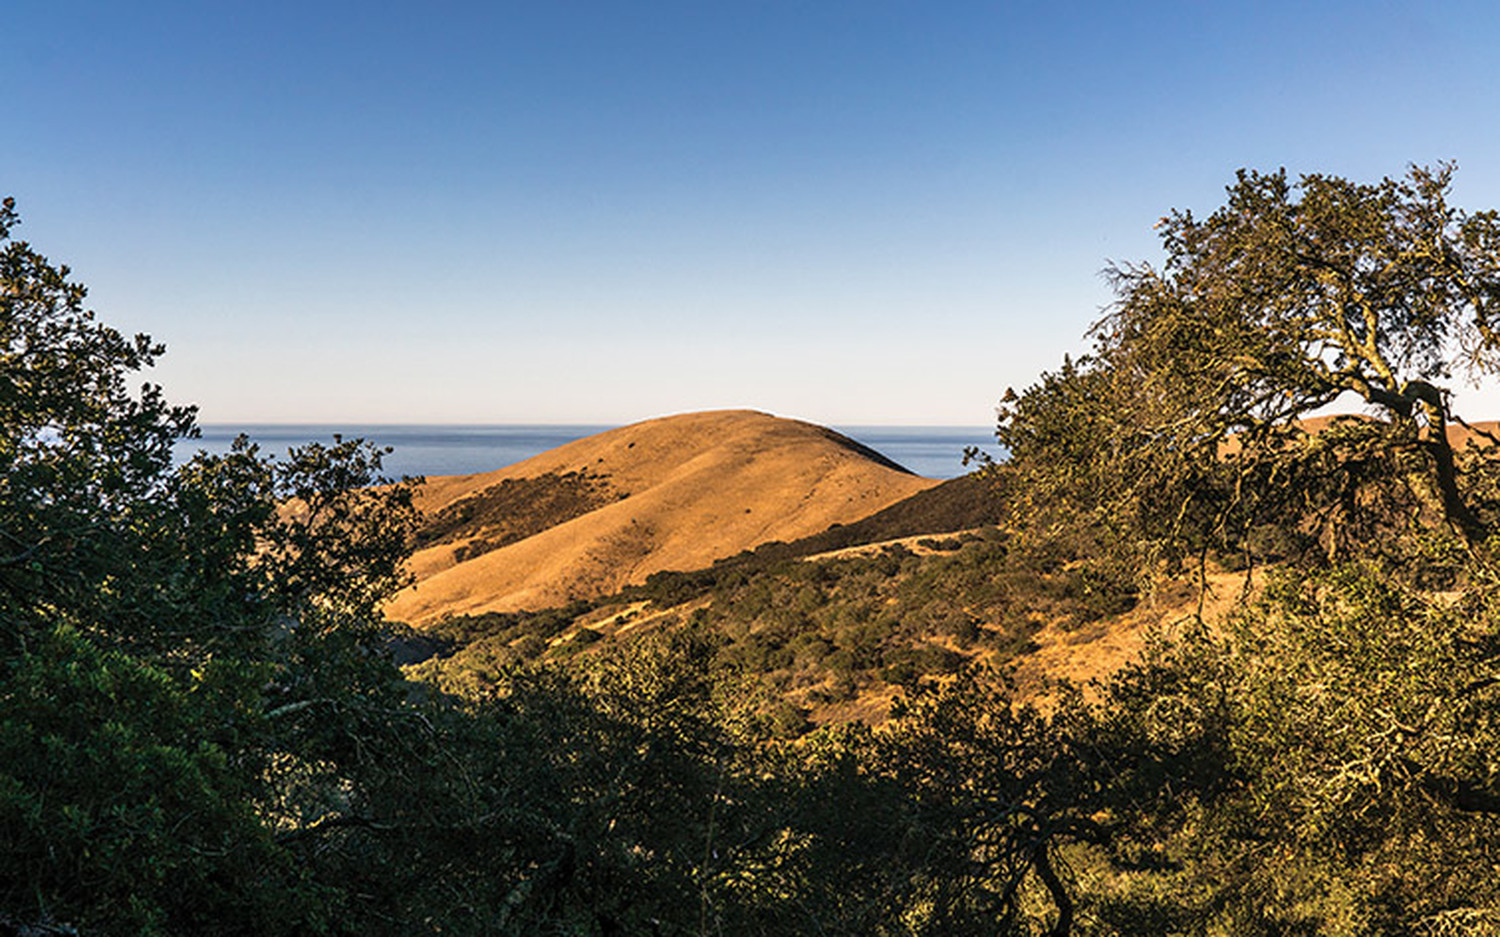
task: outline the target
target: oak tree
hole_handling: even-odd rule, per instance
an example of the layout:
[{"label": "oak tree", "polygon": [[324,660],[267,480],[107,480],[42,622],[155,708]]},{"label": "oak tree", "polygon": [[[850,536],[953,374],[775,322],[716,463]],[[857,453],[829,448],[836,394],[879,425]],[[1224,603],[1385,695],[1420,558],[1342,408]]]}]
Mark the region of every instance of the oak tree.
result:
[{"label": "oak tree", "polygon": [[[1087,494],[1096,521],[1143,545],[1200,546],[1215,537],[1239,544],[1259,525],[1299,520],[1332,551],[1364,522],[1414,514],[1435,519],[1471,544],[1486,537],[1495,520],[1479,485],[1465,483],[1465,466],[1448,430],[1463,421],[1453,406],[1454,381],[1488,377],[1500,370],[1500,213],[1466,211],[1449,204],[1454,166],[1446,164],[1366,185],[1332,175],[1240,172],[1223,205],[1204,218],[1176,210],[1159,221],[1165,262],[1115,265],[1106,272],[1119,298],[1091,330],[1093,352],[1002,405],[999,435],[1043,497]],[[1323,408],[1353,400],[1374,418],[1336,422],[1333,433],[1311,435],[1306,418]]]}]

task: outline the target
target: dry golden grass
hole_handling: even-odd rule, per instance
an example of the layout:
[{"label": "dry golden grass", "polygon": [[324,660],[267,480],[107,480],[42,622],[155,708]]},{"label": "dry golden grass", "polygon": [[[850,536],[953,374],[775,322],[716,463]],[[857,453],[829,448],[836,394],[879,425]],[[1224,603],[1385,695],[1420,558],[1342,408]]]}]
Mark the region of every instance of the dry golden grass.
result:
[{"label": "dry golden grass", "polygon": [[1068,630],[1051,621],[1033,636],[1038,649],[1017,659],[1014,674],[1019,696],[1045,701],[1048,697],[1048,682],[1062,680],[1087,686],[1091,681],[1102,681],[1139,657],[1149,633],[1155,632],[1169,637],[1199,615],[1211,625],[1225,620],[1236,606],[1254,596],[1265,581],[1263,572],[1248,582],[1243,572],[1208,571],[1207,588],[1201,595],[1197,584],[1186,579],[1166,581],[1158,593],[1124,614],[1111,616]]},{"label": "dry golden grass", "polygon": [[579,440],[493,473],[432,478],[418,498],[424,512],[434,512],[507,479],[583,470],[604,477],[627,497],[504,547],[458,563],[454,555],[460,544],[446,543],[417,552],[410,564],[418,582],[394,598],[385,611],[391,618],[419,625],[450,615],[546,608],[575,599],[611,593],[663,569],[695,569],[771,540],[794,540],[868,515],[939,483],[902,471],[824,427],[750,411],[712,411],[659,418]]}]

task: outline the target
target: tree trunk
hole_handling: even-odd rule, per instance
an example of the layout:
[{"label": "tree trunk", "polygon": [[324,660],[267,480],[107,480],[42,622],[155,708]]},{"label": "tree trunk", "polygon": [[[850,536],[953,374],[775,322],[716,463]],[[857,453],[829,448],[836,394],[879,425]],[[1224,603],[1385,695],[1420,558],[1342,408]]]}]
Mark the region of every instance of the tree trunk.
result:
[{"label": "tree trunk", "polygon": [[1423,403],[1428,416],[1427,437],[1421,444],[1433,458],[1436,466],[1436,478],[1446,520],[1460,532],[1468,543],[1473,544],[1485,538],[1487,531],[1462,498],[1457,485],[1455,455],[1446,431],[1446,423],[1440,409],[1429,403]]},{"label": "tree trunk", "polygon": [[1073,903],[1064,885],[1053,868],[1050,859],[1047,842],[1043,840],[1033,851],[1033,865],[1039,877],[1047,888],[1057,909],[1057,919],[1049,933],[1049,937],[1066,937],[1070,934],[1074,912]]}]

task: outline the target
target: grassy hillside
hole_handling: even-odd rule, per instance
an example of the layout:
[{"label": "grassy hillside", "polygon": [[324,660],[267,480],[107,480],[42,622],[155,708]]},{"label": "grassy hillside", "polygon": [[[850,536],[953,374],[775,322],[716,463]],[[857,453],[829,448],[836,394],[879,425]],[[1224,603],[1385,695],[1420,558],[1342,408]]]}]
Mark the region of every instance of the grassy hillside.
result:
[{"label": "grassy hillside", "polygon": [[[452,618],[427,630],[430,637],[445,642],[444,652],[413,669],[413,674],[453,691],[471,692],[496,679],[505,667],[529,661],[562,661],[581,655],[609,656],[653,630],[690,628],[712,640],[717,662],[755,676],[774,692],[785,727],[852,719],[880,719],[897,689],[953,674],[971,662],[1006,663],[1036,650],[1035,636],[1045,628],[1068,633],[1132,609],[1136,596],[1126,584],[1106,582],[1057,553],[1019,552],[1004,533],[993,527],[958,534],[938,535],[850,554],[803,559],[778,557],[772,548],[696,571],[655,573],[643,584],[610,596],[531,614],[493,614]],[[867,536],[882,536],[905,528],[883,524],[866,525]],[[812,538],[796,549],[828,546],[828,538]],[[847,543],[841,527],[834,542]],[[980,491],[974,483],[958,489]]]},{"label": "grassy hillside", "polygon": [[939,483],[913,475],[876,453],[826,428],[751,411],[716,411],[659,418],[581,439],[492,474],[432,479],[417,500],[426,520],[410,565],[417,581],[388,604],[387,614],[394,619],[425,626],[445,616],[540,609],[614,593],[663,569],[694,569],[771,541],[794,541],[839,524],[851,524]]}]

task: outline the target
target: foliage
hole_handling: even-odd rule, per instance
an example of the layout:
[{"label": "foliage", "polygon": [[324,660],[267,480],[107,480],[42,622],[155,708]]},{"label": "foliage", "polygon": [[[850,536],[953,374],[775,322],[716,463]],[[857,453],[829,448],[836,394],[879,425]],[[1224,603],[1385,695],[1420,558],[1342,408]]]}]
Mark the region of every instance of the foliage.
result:
[{"label": "foliage", "polygon": [[[1388,568],[1363,560],[1317,573],[1283,573],[1261,600],[1218,631],[1196,628],[1177,641],[1158,645],[1143,663],[1118,678],[1104,704],[1106,724],[1101,740],[1140,776],[1120,778],[1113,808],[1115,868],[1097,897],[1100,915],[1122,927],[1170,915],[1176,932],[1254,934],[1487,933],[1500,918],[1500,899],[1493,870],[1500,854],[1500,763],[1496,759],[1500,618],[1488,583],[1467,590],[1455,601],[1401,584]],[[1133,871],[1122,860],[1133,854],[1144,861]]]},{"label": "foliage", "polygon": [[[1074,849],[1083,920],[1105,933],[1482,933],[1495,926],[1496,767],[1494,758],[1497,621],[1491,597],[1497,453],[1482,433],[1463,451],[1451,441],[1450,379],[1496,372],[1495,301],[1500,295],[1500,215],[1457,211],[1447,204],[1451,166],[1365,186],[1334,177],[1241,172],[1224,206],[1203,220],[1179,211],[1161,220],[1166,265],[1114,267],[1118,303],[1094,328],[1095,352],[1003,401],[999,435],[1014,459],[992,471],[1007,478],[1020,543],[1059,537],[1094,565],[1133,568],[1146,580],[1190,557],[1241,556],[1241,562],[1287,561],[1263,596],[1221,625],[1199,625],[1156,645],[1145,661],[1113,680],[1096,706],[1086,706],[1089,748],[1109,753],[1100,841]],[[1305,418],[1352,393],[1374,414],[1316,423]]]},{"label": "foliage", "polygon": [[[1479,487],[1468,483],[1447,431],[1455,422],[1448,382],[1460,372],[1474,378],[1500,370],[1500,342],[1494,322],[1500,295],[1500,214],[1458,210],[1447,203],[1453,168],[1413,168],[1404,179],[1362,185],[1335,176],[1240,173],[1223,206],[1204,219],[1176,210],[1158,224],[1167,258],[1161,270],[1144,264],[1110,268],[1118,302],[1093,328],[1094,354],[1051,375],[1002,407],[999,438],[1014,455],[1012,472],[1023,476],[1024,506],[1056,521],[1073,505],[1099,540],[1147,565],[1210,548],[1245,550],[1252,531],[1268,526],[1301,529],[1336,557],[1374,536],[1388,536],[1417,519],[1426,527],[1440,521],[1470,544],[1485,538],[1493,511]],[[1353,394],[1379,418],[1346,420],[1320,436],[1295,420]]]},{"label": "foliage", "polygon": [[[1168,271],[1127,270],[1098,355],[1049,375],[1005,410],[1007,494],[1031,522],[1010,533],[932,540],[924,557],[899,549],[817,562],[787,562],[773,551],[696,573],[661,574],[623,597],[539,613],[458,618],[423,636],[379,620],[417,530],[411,486],[379,479],[380,451],[341,438],[272,460],[248,443],[174,466],[172,442],[193,433],[193,413],[128,382],[162,351],[144,336],[126,340],[82,311],[83,288],[10,233],[17,219],[6,201],[0,223],[0,931],[100,934],[1179,934],[1489,934],[1500,924],[1500,542],[1479,536],[1495,522],[1500,470],[1482,451],[1454,453],[1450,493],[1430,398],[1455,340],[1489,368],[1490,220],[1446,210],[1447,170],[1366,188],[1309,176],[1295,201],[1283,178],[1246,174],[1211,220],[1168,219]],[[1287,563],[1229,619],[1155,636],[1141,661],[1096,687],[1053,686],[1044,701],[1020,699],[997,664],[1029,639],[1035,616],[1085,621],[1129,607],[1141,562],[1218,546],[1265,558],[1297,557],[1315,543],[1322,564]],[[808,726],[793,699],[838,701],[889,682],[902,688],[885,724]],[[1357,378],[1388,417],[1306,434],[1284,420]],[[611,623],[627,606],[663,616],[622,640]],[[1370,310],[1339,346],[1338,309]],[[404,678],[391,655],[437,652]]]}]

